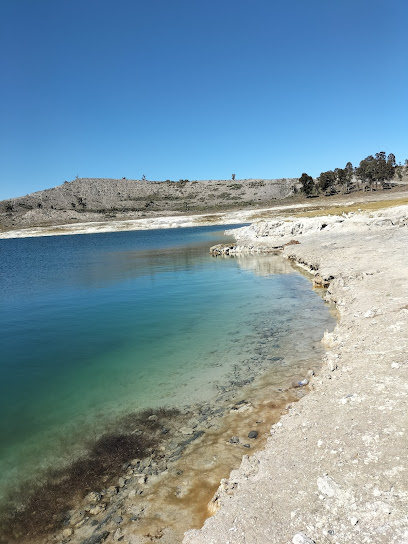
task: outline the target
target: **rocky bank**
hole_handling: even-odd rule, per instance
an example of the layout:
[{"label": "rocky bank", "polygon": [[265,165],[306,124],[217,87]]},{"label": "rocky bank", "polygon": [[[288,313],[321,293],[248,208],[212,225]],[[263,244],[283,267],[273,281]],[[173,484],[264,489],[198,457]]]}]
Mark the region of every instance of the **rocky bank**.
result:
[{"label": "rocky bank", "polygon": [[272,426],[266,448],[250,457],[244,455],[241,467],[223,481],[215,498],[217,513],[206,521],[202,529],[186,532],[183,544],[249,544],[408,543],[408,475],[407,471],[408,393],[408,206],[400,206],[377,212],[314,218],[261,222],[236,231],[237,244],[229,247],[226,253],[233,254],[264,251],[279,247],[286,257],[306,268],[317,278],[317,283],[329,283],[327,298],[337,304],[339,321],[333,333],[325,335],[323,340],[328,348],[321,373],[312,380],[310,394],[291,406],[279,422]]}]

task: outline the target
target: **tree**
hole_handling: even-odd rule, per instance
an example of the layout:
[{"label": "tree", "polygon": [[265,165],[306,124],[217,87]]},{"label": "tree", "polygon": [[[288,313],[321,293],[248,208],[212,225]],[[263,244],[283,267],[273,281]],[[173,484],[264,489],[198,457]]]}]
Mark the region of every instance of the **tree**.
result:
[{"label": "tree", "polygon": [[336,185],[337,184],[343,187],[343,188],[347,186],[347,170],[344,168],[345,169],[339,168],[334,169]]},{"label": "tree", "polygon": [[387,181],[392,180],[395,174],[397,165],[396,164],[396,159],[394,154],[390,153],[387,158],[386,175],[385,181],[386,180]]},{"label": "tree", "polygon": [[315,186],[313,178],[309,175],[305,173],[302,173],[301,178],[300,176],[299,181],[302,185],[302,189],[306,196],[310,196],[314,193]]},{"label": "tree", "polygon": [[402,166],[401,162],[396,166],[395,173],[396,175],[400,181],[402,180],[404,171],[404,167]]},{"label": "tree", "polygon": [[318,178],[318,182],[319,188],[322,192],[331,191],[333,188],[336,182],[336,173],[333,171],[327,171],[325,172],[321,172],[320,176]]},{"label": "tree", "polygon": [[389,169],[387,161],[386,152],[382,151],[375,154],[374,178],[376,186],[378,182],[383,183],[388,179]]},{"label": "tree", "polygon": [[354,168],[351,162],[348,162],[345,167],[346,173],[346,192],[348,192],[352,183],[354,172]]},{"label": "tree", "polygon": [[375,158],[371,155],[362,160],[356,171],[358,178],[364,183],[368,183],[372,191],[374,182],[376,186],[379,182],[384,186],[385,183],[393,178],[396,172],[397,167],[396,163],[395,154],[390,153],[387,158],[386,152],[382,151],[375,154]]},{"label": "tree", "polygon": [[362,183],[363,185],[368,184],[372,190],[372,185],[375,179],[375,158],[371,155],[360,161],[359,165],[356,169],[356,173],[358,178]]}]

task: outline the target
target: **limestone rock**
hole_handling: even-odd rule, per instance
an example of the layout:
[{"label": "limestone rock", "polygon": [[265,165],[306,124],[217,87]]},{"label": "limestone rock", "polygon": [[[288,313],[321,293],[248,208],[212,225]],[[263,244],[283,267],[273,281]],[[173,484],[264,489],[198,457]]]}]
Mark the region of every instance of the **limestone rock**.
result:
[{"label": "limestone rock", "polygon": [[298,533],[293,537],[292,542],[294,544],[315,544],[315,541],[311,539],[304,533]]}]

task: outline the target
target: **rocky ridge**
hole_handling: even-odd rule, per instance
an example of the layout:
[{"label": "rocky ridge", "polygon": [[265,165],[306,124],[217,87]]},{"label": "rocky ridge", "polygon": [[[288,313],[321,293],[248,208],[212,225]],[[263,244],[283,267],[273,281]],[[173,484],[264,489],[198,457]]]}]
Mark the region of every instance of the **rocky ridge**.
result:
[{"label": "rocky ridge", "polygon": [[0,201],[0,230],[6,230],[39,226],[70,224],[99,221],[126,220],[222,210],[246,207],[252,208],[261,203],[270,203],[284,199],[294,193],[298,179],[263,179],[190,181],[186,180],[161,182],[141,180],[81,178],[53,188],[33,193],[29,195]]},{"label": "rocky ridge", "polygon": [[[237,244],[229,248],[228,254],[256,253],[266,248],[282,251],[285,256],[329,284],[327,299],[336,303],[340,318],[335,330],[322,339],[329,349],[323,360],[323,373],[311,379],[311,393],[292,406],[279,422],[272,426],[265,450],[243,459],[241,467],[222,483],[216,496],[218,512],[206,521],[202,529],[186,532],[183,544],[250,544],[270,542],[276,544],[407,543],[408,539],[407,415],[408,375],[408,278],[406,260],[408,241],[408,206],[401,206],[376,213],[263,222],[236,231]],[[300,243],[284,246],[293,239]]]}]

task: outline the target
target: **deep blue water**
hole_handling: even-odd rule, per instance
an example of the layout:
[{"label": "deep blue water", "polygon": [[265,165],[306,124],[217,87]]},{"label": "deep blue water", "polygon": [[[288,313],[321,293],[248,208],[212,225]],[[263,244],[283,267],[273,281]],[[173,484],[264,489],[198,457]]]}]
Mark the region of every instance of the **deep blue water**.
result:
[{"label": "deep blue water", "polygon": [[67,445],[67,436],[79,436],[81,430],[110,418],[121,411],[161,405],[182,405],[204,400],[214,395],[214,384],[223,383],[234,364],[243,364],[257,346],[258,330],[271,330],[269,353],[273,355],[277,342],[290,345],[292,337],[300,354],[318,340],[332,319],[322,300],[313,293],[307,280],[274,257],[233,259],[213,258],[208,253],[210,245],[229,240],[222,234],[224,227],[208,227],[0,240],[0,334],[1,350],[0,373],[0,484],[28,471],[34,471]]}]

